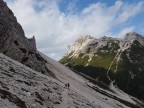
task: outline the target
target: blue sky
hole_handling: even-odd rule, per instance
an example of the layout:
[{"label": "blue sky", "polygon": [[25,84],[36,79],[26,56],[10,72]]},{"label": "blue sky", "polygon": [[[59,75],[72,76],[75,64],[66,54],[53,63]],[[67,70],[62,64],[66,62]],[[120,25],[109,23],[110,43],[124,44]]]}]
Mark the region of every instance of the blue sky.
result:
[{"label": "blue sky", "polygon": [[[107,6],[108,7],[110,7],[114,5],[116,1],[119,1],[117,0],[61,0],[63,1],[59,2],[59,5],[60,11],[64,12],[66,15],[70,13],[69,9],[68,11],[70,5],[71,7],[71,4],[73,9],[71,10],[73,11],[72,14],[77,14],[81,13],[82,10],[87,7],[93,4],[97,3],[101,3]],[[144,20],[143,22],[144,16],[144,11],[141,11],[140,13],[135,16],[134,17],[123,24],[118,25],[120,26],[114,26],[116,27],[112,28],[111,32],[113,33],[117,33],[121,31],[124,27],[130,26],[134,26],[136,27],[132,30],[139,33],[143,35],[144,33],[144,29],[143,31],[144,25]],[[142,0],[118,0],[124,2],[124,4],[128,5],[131,4],[129,5],[133,4],[134,5],[138,3],[138,2],[142,2]]]},{"label": "blue sky", "polygon": [[[114,4],[115,2],[115,0],[62,0],[59,5],[60,5],[60,10],[64,12],[66,11],[69,5],[70,4],[74,4],[76,8],[77,12],[81,11],[86,7],[87,7],[92,4],[95,3],[99,2],[104,3],[106,3],[107,6],[110,6]],[[134,0],[129,0],[132,1]]]},{"label": "blue sky", "polygon": [[[101,3],[103,3],[107,5],[108,7],[114,5],[116,1],[119,1],[117,0],[61,0],[59,3],[59,7],[61,11],[66,12],[67,12],[67,9],[70,4],[73,4],[75,6],[76,10],[76,12],[80,12],[81,11],[86,7],[87,7],[92,4],[100,2]],[[118,0],[124,2],[127,4],[134,4],[140,1],[141,0]]]},{"label": "blue sky", "polygon": [[116,37],[120,38],[124,36],[127,32],[131,32],[133,31],[138,33],[144,35],[144,0],[5,0],[10,8],[14,13],[18,21],[22,26],[24,30],[27,37],[29,38],[34,35],[36,37],[38,50],[39,50],[52,58],[56,60],[60,59],[67,51],[67,45],[71,44],[80,36],[90,35],[94,37],[98,38],[105,35],[106,36]]}]

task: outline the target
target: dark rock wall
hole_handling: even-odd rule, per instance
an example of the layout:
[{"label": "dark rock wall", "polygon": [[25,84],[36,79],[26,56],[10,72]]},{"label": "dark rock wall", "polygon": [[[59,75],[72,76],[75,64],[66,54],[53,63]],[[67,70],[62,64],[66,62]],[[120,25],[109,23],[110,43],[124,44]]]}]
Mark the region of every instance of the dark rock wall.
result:
[{"label": "dark rock wall", "polygon": [[17,21],[17,20],[12,11],[8,8],[6,3],[2,1],[0,1],[0,53],[2,53],[12,58],[13,59],[18,61],[26,65],[35,70],[45,74],[49,71],[46,66],[46,62],[40,55],[37,51],[36,45],[35,38],[33,37],[29,39],[25,37],[25,35],[24,31],[21,26]]}]

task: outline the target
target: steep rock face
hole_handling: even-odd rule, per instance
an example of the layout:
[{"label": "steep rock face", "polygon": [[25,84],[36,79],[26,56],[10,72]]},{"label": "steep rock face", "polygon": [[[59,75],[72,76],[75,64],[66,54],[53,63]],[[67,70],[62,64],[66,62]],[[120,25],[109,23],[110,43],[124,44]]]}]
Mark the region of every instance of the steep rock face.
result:
[{"label": "steep rock face", "polygon": [[6,3],[1,0],[0,3],[0,52],[12,58],[13,59],[18,61],[32,68],[33,69],[41,72],[47,74],[48,70],[45,65],[46,63],[46,62],[37,52],[35,38],[33,37],[29,39],[25,37],[24,31],[23,30],[21,26],[17,21],[16,17],[14,16],[12,11],[7,7]]},{"label": "steep rock face", "polygon": [[[97,81],[109,85],[110,83],[115,81],[115,84],[120,88],[126,92],[129,93],[134,96],[144,99],[144,80],[143,82],[144,74],[144,37],[134,32],[129,32],[131,33],[127,33],[123,39],[112,38],[110,37],[105,37],[105,36],[98,39],[93,38],[92,40],[87,43],[79,50],[75,50],[75,48],[72,48],[73,46],[72,44],[71,48],[71,53],[69,50],[68,52],[60,61],[66,65],[93,78]],[[80,45],[81,46],[76,46],[78,47],[82,46]]]},{"label": "steep rock face", "polygon": [[79,54],[79,53],[84,47],[85,46],[92,40],[93,40],[93,37],[89,36],[84,36],[86,37],[81,37],[75,41],[75,42],[71,47],[69,44],[68,49],[67,55],[68,53],[68,55],[73,52],[74,53],[76,53],[73,55],[78,56]]}]

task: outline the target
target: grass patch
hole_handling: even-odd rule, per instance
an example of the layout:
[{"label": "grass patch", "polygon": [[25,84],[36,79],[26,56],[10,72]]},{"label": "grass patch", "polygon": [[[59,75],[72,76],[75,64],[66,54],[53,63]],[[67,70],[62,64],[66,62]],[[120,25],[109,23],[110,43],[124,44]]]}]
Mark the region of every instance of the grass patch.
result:
[{"label": "grass patch", "polygon": [[[89,61],[89,66],[100,67],[104,67],[102,68],[108,69],[111,63],[116,55],[116,53],[108,53],[104,54],[102,53],[98,53],[99,57],[94,56],[90,62]],[[116,64],[116,62],[112,63],[115,64]]]}]

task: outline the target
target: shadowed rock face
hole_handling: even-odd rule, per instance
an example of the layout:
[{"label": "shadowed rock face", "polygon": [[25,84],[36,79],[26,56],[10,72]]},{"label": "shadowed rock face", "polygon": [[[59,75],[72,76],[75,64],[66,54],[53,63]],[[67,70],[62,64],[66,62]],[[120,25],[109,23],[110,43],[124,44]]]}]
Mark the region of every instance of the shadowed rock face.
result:
[{"label": "shadowed rock face", "polygon": [[47,74],[48,70],[46,67],[46,62],[37,52],[35,38],[33,37],[29,39],[25,37],[24,31],[23,30],[21,26],[17,21],[16,17],[14,16],[12,11],[7,7],[6,3],[1,0],[0,3],[0,52],[10,57],[15,60],[16,60],[24,64],[37,71],[40,71],[42,73]]}]

